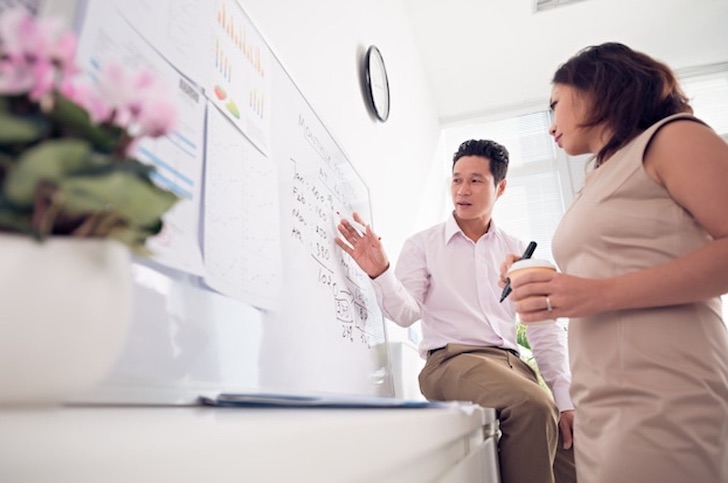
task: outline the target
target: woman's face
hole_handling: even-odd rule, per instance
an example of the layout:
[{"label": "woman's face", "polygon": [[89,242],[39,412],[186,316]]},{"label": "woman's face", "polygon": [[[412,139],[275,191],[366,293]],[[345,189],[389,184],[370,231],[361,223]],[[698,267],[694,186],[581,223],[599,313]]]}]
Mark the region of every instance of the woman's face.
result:
[{"label": "woman's face", "polygon": [[549,130],[557,145],[571,156],[598,152],[601,146],[599,132],[602,130],[591,127],[582,127],[589,109],[589,103],[585,96],[574,87],[563,84],[554,84],[551,96],[550,104],[553,114],[553,122]]}]

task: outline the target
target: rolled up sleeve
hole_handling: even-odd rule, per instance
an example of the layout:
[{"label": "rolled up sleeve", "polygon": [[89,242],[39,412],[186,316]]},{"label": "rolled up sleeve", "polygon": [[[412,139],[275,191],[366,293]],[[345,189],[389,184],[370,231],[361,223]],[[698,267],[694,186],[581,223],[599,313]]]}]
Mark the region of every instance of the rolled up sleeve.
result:
[{"label": "rolled up sleeve", "polygon": [[571,375],[569,365],[567,342],[567,331],[560,323],[546,325],[526,326],[526,333],[542,377],[552,392],[556,404],[560,411],[573,410],[574,407],[569,394],[569,388],[571,381]]}]

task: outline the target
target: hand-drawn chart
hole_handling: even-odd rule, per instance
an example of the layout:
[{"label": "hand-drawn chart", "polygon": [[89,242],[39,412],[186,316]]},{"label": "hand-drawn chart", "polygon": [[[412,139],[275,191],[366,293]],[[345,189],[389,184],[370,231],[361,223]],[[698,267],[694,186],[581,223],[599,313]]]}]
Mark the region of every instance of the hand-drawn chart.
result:
[{"label": "hand-drawn chart", "polygon": [[269,308],[274,305],[280,289],[281,261],[277,170],[274,163],[259,152],[252,145],[218,109],[211,106],[208,110],[205,188],[204,253],[206,271],[205,282],[219,292],[258,307]]}]

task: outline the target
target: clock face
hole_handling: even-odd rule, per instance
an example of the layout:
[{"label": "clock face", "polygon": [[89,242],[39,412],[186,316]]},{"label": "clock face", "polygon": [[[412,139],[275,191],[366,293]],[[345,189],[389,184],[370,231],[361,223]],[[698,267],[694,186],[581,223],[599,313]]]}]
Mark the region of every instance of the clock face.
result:
[{"label": "clock face", "polygon": [[382,121],[386,121],[389,115],[390,107],[390,99],[388,79],[383,59],[379,50],[374,46],[370,46],[367,52],[366,61],[366,68],[368,88],[371,103],[377,118]]}]

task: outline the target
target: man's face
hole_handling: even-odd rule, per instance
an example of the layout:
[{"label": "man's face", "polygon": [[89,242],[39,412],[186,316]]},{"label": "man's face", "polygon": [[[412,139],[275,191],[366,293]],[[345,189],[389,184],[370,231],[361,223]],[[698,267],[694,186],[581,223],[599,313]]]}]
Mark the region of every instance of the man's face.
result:
[{"label": "man's face", "polygon": [[497,199],[504,192],[506,181],[502,180],[496,184],[490,169],[490,164],[487,158],[480,156],[463,156],[455,164],[453,168],[451,187],[451,193],[455,210],[456,218],[460,220],[472,220],[481,219],[486,223],[490,221],[494,205]]}]

